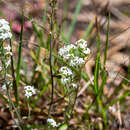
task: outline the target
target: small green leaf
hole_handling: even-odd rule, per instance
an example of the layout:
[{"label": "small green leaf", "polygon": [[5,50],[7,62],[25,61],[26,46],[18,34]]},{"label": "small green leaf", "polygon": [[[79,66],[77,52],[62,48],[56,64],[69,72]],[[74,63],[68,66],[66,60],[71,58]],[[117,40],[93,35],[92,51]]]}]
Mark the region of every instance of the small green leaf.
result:
[{"label": "small green leaf", "polygon": [[63,124],[59,129],[60,130],[67,130],[68,127],[67,124]]}]

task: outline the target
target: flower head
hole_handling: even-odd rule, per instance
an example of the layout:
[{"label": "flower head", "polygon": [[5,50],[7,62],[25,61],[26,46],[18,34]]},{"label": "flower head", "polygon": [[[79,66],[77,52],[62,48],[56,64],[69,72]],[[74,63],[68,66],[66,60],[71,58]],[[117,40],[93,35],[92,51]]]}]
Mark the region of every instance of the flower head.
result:
[{"label": "flower head", "polygon": [[11,34],[9,23],[4,19],[0,19],[0,40],[5,41],[3,40],[10,39],[11,39],[12,35],[12,32]]},{"label": "flower head", "polygon": [[4,25],[9,24],[5,19],[4,19],[0,19],[0,24],[6,24]]},{"label": "flower head", "polygon": [[28,86],[30,85],[24,87],[25,92],[25,96],[28,98],[36,93],[34,87],[32,86]]},{"label": "flower head", "polygon": [[7,89],[6,84],[3,84],[2,86],[2,90],[6,90]]},{"label": "flower head", "polygon": [[13,86],[12,82],[8,81],[5,85],[5,82],[2,86],[2,90],[7,90],[7,86],[10,87],[8,86],[12,87]]},{"label": "flower head", "polygon": [[62,67],[61,67],[59,71],[62,75],[67,76],[71,76],[72,74],[71,68],[70,70],[68,67],[64,66]]},{"label": "flower head", "polygon": [[69,78],[61,78],[61,82],[64,84],[65,84],[69,83],[71,79],[70,80],[70,76]]},{"label": "flower head", "polygon": [[49,118],[48,117],[47,121],[51,126],[56,127],[57,127],[57,125],[55,121],[53,119]]},{"label": "flower head", "polygon": [[60,68],[59,72],[60,72],[62,76],[61,81],[63,84],[68,84],[71,80],[72,74],[72,70],[65,66],[64,66]]},{"label": "flower head", "polygon": [[77,46],[83,49],[85,49],[87,46],[87,41],[83,40],[85,39],[81,39],[76,42]]},{"label": "flower head", "polygon": [[88,47],[87,49],[82,52],[87,55],[90,54],[90,49]]},{"label": "flower head", "polygon": [[71,83],[71,85],[73,88],[77,88],[78,87],[77,84],[73,83]]},{"label": "flower head", "polygon": [[74,66],[72,67],[77,66],[84,64],[85,62],[85,60],[84,59],[77,56],[75,56],[72,60],[71,58],[70,65],[70,66]]},{"label": "flower head", "polygon": [[12,55],[11,49],[10,45],[7,46],[3,48],[6,50],[5,55]]},{"label": "flower head", "polygon": [[11,63],[11,62],[10,58],[6,63],[6,68],[8,68],[8,67]]},{"label": "flower head", "polygon": [[[85,59],[88,54],[90,54],[90,50],[91,49],[87,48],[87,41],[83,40],[85,39],[81,39],[79,40],[74,44],[72,44],[66,45],[59,49],[59,50],[58,54],[62,57],[65,62],[68,62],[69,66],[74,67],[76,67],[76,69],[81,68],[85,63]],[[68,86],[68,84],[75,88],[77,88],[77,84],[73,83],[71,82],[73,82],[76,75],[74,75],[76,74],[72,72],[74,71],[69,68],[65,66],[64,66],[60,68],[59,71],[62,76],[61,81],[63,84],[67,84]]]},{"label": "flower head", "polygon": [[70,53],[72,51],[70,50],[76,49],[76,46],[74,44],[70,44],[65,46],[61,48],[60,47],[58,54],[64,58],[62,59],[68,59],[72,56],[74,55]]},{"label": "flower head", "polygon": [[10,51],[11,49],[10,45],[6,46],[8,47],[4,47],[5,50]]}]

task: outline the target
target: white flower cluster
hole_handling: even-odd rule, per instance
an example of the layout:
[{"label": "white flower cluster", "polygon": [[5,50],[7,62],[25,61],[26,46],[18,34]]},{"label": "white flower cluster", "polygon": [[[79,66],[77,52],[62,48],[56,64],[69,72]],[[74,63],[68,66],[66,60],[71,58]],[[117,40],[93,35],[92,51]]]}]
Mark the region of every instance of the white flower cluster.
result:
[{"label": "white flower cluster", "polygon": [[[59,49],[58,54],[62,57],[64,61],[69,63],[70,66],[78,68],[82,66],[84,63],[85,65],[85,57],[89,55],[90,54],[90,50],[91,49],[87,48],[87,42],[85,40],[81,39],[79,40],[74,44],[65,45],[65,46]],[[64,66],[60,68],[59,71],[62,75],[61,82],[64,84],[70,83],[71,80],[73,80],[73,75],[72,70],[65,66]],[[73,83],[70,85],[75,88],[77,88],[77,84]]]},{"label": "white flower cluster", "polygon": [[[0,19],[0,41],[2,42],[6,40],[7,39],[11,39],[12,35],[8,21],[7,21],[4,19]],[[5,65],[5,67],[8,68],[11,63],[10,57],[12,54],[10,45],[9,45],[5,47],[4,46],[4,51],[1,47],[0,49],[0,53],[1,55],[0,56],[3,57],[3,58],[5,62],[6,67]],[[0,71],[2,71],[4,67],[1,67],[0,66]],[[3,50],[3,54],[2,52]]]},{"label": "white flower cluster", "polygon": [[24,87],[25,92],[25,96],[28,98],[35,94],[36,94],[36,92],[33,86],[28,86],[30,85]]},{"label": "white flower cluster", "polygon": [[62,76],[61,81],[64,85],[65,84],[69,83],[70,79],[71,81],[72,74],[72,70],[65,66],[64,66],[60,68],[59,71]]},{"label": "white flower cluster", "polygon": [[4,19],[0,19],[0,40],[5,41],[7,39],[11,39],[12,35],[11,30],[10,32],[10,27],[8,21],[7,21]]},{"label": "white flower cluster", "polygon": [[74,57],[74,58],[70,60],[70,66],[74,66],[73,67],[77,65],[77,66],[80,65],[84,64],[85,62],[85,60],[84,59],[77,56]]},{"label": "white flower cluster", "polygon": [[62,59],[70,59],[68,58],[75,56],[69,52],[73,51],[72,50],[76,49],[76,46],[73,44],[69,44],[71,45],[67,45],[62,48],[60,48],[58,54],[64,58]]},{"label": "white flower cluster", "polygon": [[8,46],[4,47],[4,53],[6,61],[6,68],[8,68],[11,63],[10,56],[12,56],[11,48],[9,44]]},{"label": "white flower cluster", "polygon": [[83,53],[86,55],[90,54],[90,50],[91,49],[87,48],[87,41],[83,40],[85,39],[81,39],[77,41],[76,44],[77,46],[82,52]]},{"label": "white flower cluster", "polygon": [[65,76],[71,76],[72,74],[71,68],[70,70],[68,67],[64,66],[60,68],[59,72]]},{"label": "white flower cluster", "polygon": [[3,90],[7,90],[7,86],[13,86],[12,82],[8,81],[6,85],[5,82],[2,86],[2,90],[5,91]]},{"label": "white flower cluster", "polygon": [[79,39],[81,40],[76,41],[76,45],[81,48],[84,49],[88,46],[87,45],[86,43],[88,42],[83,39]]},{"label": "white flower cluster", "polygon": [[57,127],[57,125],[55,121],[53,119],[49,118],[48,117],[47,121],[51,126],[56,127]]},{"label": "white flower cluster", "polygon": [[11,57],[12,54],[10,45],[9,45],[5,47],[4,48],[5,52],[6,50],[5,55],[10,55]]},{"label": "white flower cluster", "polygon": [[87,42],[85,40],[81,39],[79,40],[74,44],[70,44],[65,46],[61,48],[60,47],[58,54],[64,59],[62,60],[67,60],[69,62],[70,66],[80,66],[84,64],[85,62],[85,58],[89,53],[90,55],[90,50],[91,49],[87,48]]},{"label": "white flower cluster", "polygon": [[[5,61],[5,64],[6,70],[11,64],[10,56],[12,56],[11,48],[9,44],[8,46],[4,47],[4,52],[3,56]],[[0,67],[0,71],[4,70],[3,69],[3,67]]]}]

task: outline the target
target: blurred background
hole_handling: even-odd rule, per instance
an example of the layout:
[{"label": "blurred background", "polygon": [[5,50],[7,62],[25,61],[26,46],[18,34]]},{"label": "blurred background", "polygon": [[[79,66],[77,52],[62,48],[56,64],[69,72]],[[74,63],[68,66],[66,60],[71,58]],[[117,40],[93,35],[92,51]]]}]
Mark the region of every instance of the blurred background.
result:
[{"label": "blurred background", "polygon": [[[96,40],[96,18],[100,27],[101,49],[101,61],[103,60],[105,41],[106,41],[107,19],[109,11],[111,15],[110,24],[110,31],[108,47],[108,54],[106,66],[106,70],[109,76],[107,83],[104,88],[104,93],[107,97],[111,97],[110,102],[113,97],[118,97],[126,90],[130,90],[130,0],[57,0],[56,12],[55,17],[55,22],[58,27],[60,38],[67,42],[66,38],[67,36],[69,40],[72,44],[77,40],[83,37],[86,41],[91,50],[91,55],[88,60],[86,64],[84,69],[88,74],[91,80],[93,78],[95,65],[95,61],[97,49]],[[41,26],[44,24],[44,29],[43,27],[44,35],[44,39],[46,39],[49,31],[49,15],[51,11],[47,1],[48,0],[0,0],[0,18],[4,18],[12,22],[12,29],[14,36],[14,41],[13,45],[18,45],[20,32],[21,28],[21,18],[22,20],[21,13],[24,9],[25,20],[24,27],[24,35],[23,42],[24,40],[23,51],[26,53],[23,53],[24,60],[27,65],[29,70],[31,71],[33,64],[32,60],[29,56],[28,48],[29,49],[35,48],[34,44],[37,45],[37,37],[34,31],[32,26],[31,19],[33,19],[39,26],[38,28],[42,30]],[[115,117],[123,124],[124,128],[130,128],[130,123],[123,122],[123,119],[130,118],[130,97],[128,97],[121,108],[123,113],[121,118],[119,114],[115,113]],[[90,99],[86,98],[87,93],[84,93],[85,90],[80,91],[78,101],[81,106],[77,108],[76,112],[82,115],[84,112],[84,104],[82,104],[82,100],[84,102]],[[7,113],[0,112],[0,116],[2,119],[0,119],[1,124],[3,123],[3,117],[8,123],[8,117]],[[71,124],[77,123],[77,119],[73,119],[70,123]],[[87,83],[82,80],[82,84],[85,86]],[[27,76],[31,76],[31,72],[28,71]],[[13,47],[14,55],[16,50]],[[112,126],[116,129],[118,126]],[[0,102],[1,109],[3,106]],[[121,84],[125,82],[127,84]],[[116,124],[118,124],[115,120]],[[46,14],[46,20],[45,16]]]}]

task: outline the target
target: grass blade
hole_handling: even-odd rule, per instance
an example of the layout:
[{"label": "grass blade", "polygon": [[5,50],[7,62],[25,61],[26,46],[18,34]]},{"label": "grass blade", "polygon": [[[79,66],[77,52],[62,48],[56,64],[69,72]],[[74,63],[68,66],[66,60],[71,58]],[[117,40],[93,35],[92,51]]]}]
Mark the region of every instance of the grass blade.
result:
[{"label": "grass blade", "polygon": [[46,0],[46,5],[45,9],[43,13],[43,14],[42,22],[43,28],[46,22],[47,16],[47,12],[49,3],[48,0]]},{"label": "grass blade", "polygon": [[92,21],[91,21],[88,26],[86,30],[85,31],[84,36],[83,34],[83,39],[86,39],[88,36],[93,26],[94,22]]},{"label": "grass blade", "polygon": [[100,39],[98,35],[97,39],[98,49],[97,57],[96,58],[96,62],[94,76],[94,88],[96,95],[98,92],[98,86],[99,88],[98,83],[99,76],[100,64]]},{"label": "grass blade", "polygon": [[18,59],[16,71],[16,85],[18,86],[19,85],[20,73],[21,59],[22,50],[22,46],[23,42],[22,43],[23,36],[23,32],[24,18],[24,12],[22,12],[22,20],[21,27],[20,40],[18,54]]},{"label": "grass blade", "polygon": [[77,17],[79,13],[82,6],[82,0],[79,0],[79,1],[76,8],[74,15],[74,17],[70,26],[68,34],[68,41],[70,41],[71,36],[75,26],[77,19]]},{"label": "grass blade", "polygon": [[[16,79],[15,74],[14,65],[13,56],[11,56],[11,68],[13,80],[13,89],[16,101],[17,103],[18,99],[18,89],[16,83]],[[12,53],[12,41],[10,39],[10,43],[11,51]]]},{"label": "grass blade", "polygon": [[111,106],[115,104],[125,98],[125,97],[130,95],[130,94],[129,90],[128,92],[124,92],[124,94],[118,98],[117,98],[109,103],[105,108],[105,110],[108,110],[110,106]]},{"label": "grass blade", "polygon": [[103,88],[105,84],[107,81],[108,74],[106,73],[105,68],[107,57],[107,53],[109,38],[109,33],[110,29],[109,31],[110,27],[110,14],[109,12],[108,19],[107,29],[106,36],[106,40],[104,54],[104,65],[102,73],[102,81],[98,94],[99,92],[99,96],[100,96],[103,90]]},{"label": "grass blade", "polygon": [[107,30],[106,37],[106,41],[104,53],[104,68],[106,64],[107,55],[107,51],[108,47],[109,38],[110,24],[110,14],[109,12],[108,19]]}]

